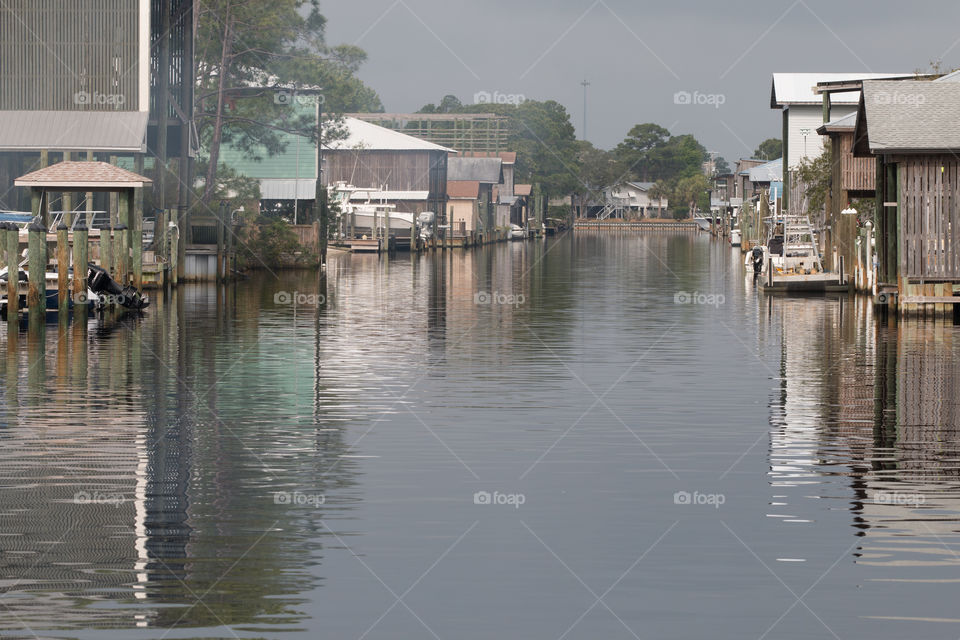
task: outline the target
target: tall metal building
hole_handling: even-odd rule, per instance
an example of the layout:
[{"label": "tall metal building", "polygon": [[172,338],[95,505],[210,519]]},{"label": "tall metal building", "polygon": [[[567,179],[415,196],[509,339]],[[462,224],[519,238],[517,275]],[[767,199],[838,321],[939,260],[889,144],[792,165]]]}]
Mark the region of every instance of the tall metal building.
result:
[{"label": "tall metal building", "polygon": [[[48,162],[56,162],[70,155],[108,160],[112,157],[124,158],[141,169],[146,158],[147,173],[153,165],[154,191],[149,206],[164,207],[186,204],[191,161],[197,145],[192,125],[194,13],[192,0],[5,0],[0,6],[0,209],[22,209],[25,195],[12,187],[15,178]],[[170,167],[178,173],[178,180],[159,171],[158,164]]]}]

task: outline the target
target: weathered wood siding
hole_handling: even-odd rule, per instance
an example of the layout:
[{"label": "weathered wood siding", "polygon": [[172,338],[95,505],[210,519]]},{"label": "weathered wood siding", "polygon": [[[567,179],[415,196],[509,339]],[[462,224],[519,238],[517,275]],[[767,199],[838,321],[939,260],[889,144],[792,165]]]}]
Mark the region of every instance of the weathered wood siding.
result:
[{"label": "weathered wood siding", "polygon": [[853,140],[854,136],[852,132],[839,134],[836,139],[839,149],[834,149],[840,153],[840,182],[835,184],[839,184],[841,189],[845,191],[864,192],[873,192],[875,188],[876,168],[876,160],[872,157],[857,158],[853,154]]},{"label": "weathered wood siding", "polygon": [[[336,150],[335,150],[324,152],[324,168],[327,185],[342,181],[361,188],[380,188],[393,191],[425,191],[429,192],[426,207],[417,210],[432,210],[442,217],[446,203],[447,175],[447,153],[443,151]],[[401,211],[406,209],[395,203]]]},{"label": "weathered wood siding", "polygon": [[900,273],[902,277],[930,280],[945,279],[951,280],[960,279],[960,179],[960,161],[954,156],[908,156],[899,159],[898,170],[900,200],[899,217],[901,238]]}]

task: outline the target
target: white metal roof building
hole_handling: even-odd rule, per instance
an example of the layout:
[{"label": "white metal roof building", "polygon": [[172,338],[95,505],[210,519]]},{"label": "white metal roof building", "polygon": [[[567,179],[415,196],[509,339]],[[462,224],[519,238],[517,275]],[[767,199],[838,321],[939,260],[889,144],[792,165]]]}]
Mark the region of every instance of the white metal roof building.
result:
[{"label": "white metal roof building", "polygon": [[[872,79],[887,79],[909,77],[913,74],[875,73],[773,73],[770,108],[783,110],[784,159],[789,170],[795,168],[805,159],[812,159],[821,155],[824,149],[823,140],[816,131],[823,123],[823,97],[817,90],[817,83],[853,81]],[[843,117],[855,112],[859,103],[859,91],[831,93],[831,119]]]}]

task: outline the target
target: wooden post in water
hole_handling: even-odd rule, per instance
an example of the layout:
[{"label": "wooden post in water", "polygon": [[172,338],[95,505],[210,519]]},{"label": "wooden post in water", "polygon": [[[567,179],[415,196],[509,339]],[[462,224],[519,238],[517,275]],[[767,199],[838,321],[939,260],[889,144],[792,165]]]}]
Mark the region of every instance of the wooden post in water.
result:
[{"label": "wooden post in water", "polygon": [[169,229],[168,256],[168,262],[170,269],[170,282],[173,287],[178,286],[179,266],[180,229],[177,225]]},{"label": "wooden post in water", "polygon": [[220,201],[217,211],[216,238],[216,282],[222,282],[224,278],[224,244],[225,240],[224,233],[224,223],[223,219],[224,215],[224,209],[228,207],[227,203]]},{"label": "wooden post in water", "polygon": [[42,224],[31,223],[28,228],[28,284],[27,303],[30,329],[34,330],[42,327],[45,321],[46,293],[45,285],[46,269],[46,229]]},{"label": "wooden post in water", "polygon": [[[120,250],[119,256],[116,260],[116,266],[118,274],[123,273],[128,277],[131,272],[130,254],[129,249],[131,245],[130,239],[131,227],[131,217],[130,204],[131,200],[127,196],[128,190],[117,192],[118,204],[118,220],[116,240],[116,249]],[[121,283],[123,287],[130,283],[125,278]]]},{"label": "wooden post in water", "polygon": [[[0,222],[0,269],[8,265],[6,251],[7,253],[6,236],[8,226],[8,222]],[[12,274],[15,273],[15,267],[8,268],[8,274]],[[16,257],[11,257],[11,264],[16,264]]]},{"label": "wooden post in water", "polygon": [[844,255],[841,253],[839,257],[839,282],[842,286],[845,282],[845,274]]},{"label": "wooden post in water", "polygon": [[58,280],[58,314],[62,316],[61,320],[66,318],[70,298],[69,277],[70,255],[69,246],[68,227],[62,220],[57,227],[57,244],[56,253]]},{"label": "wooden post in water", "polygon": [[12,223],[7,225],[5,242],[8,265],[8,281],[7,285],[8,311],[8,321],[15,326],[18,322],[19,300],[19,231],[16,225]]},{"label": "wooden post in water", "polygon": [[113,276],[113,259],[112,236],[112,224],[100,230],[100,265],[109,275]]},{"label": "wooden post in water", "polygon": [[136,206],[136,189],[128,189],[126,195],[129,220],[131,227],[128,235],[131,252],[130,258],[132,265],[133,286],[138,290],[142,289],[142,284],[143,262],[142,256],[143,244],[143,228],[142,209]]},{"label": "wooden post in water", "polygon": [[125,224],[121,222],[115,229],[114,243],[114,254],[115,280],[122,286],[127,286],[129,283],[129,248],[127,244],[129,234],[129,230]]},{"label": "wooden post in water", "polygon": [[[86,226],[91,229],[93,223],[94,209],[93,192],[86,192],[85,196],[86,202],[85,210]],[[86,161],[90,162],[94,161],[94,156],[93,151],[88,150],[86,153]]]}]

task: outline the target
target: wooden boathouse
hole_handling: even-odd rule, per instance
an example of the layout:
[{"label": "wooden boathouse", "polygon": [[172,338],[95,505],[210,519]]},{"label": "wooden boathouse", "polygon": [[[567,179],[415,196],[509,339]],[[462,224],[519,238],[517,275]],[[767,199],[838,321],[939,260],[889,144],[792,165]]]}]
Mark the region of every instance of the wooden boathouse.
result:
[{"label": "wooden boathouse", "polygon": [[876,157],[876,237],[878,287],[881,293],[889,293],[890,302],[897,305],[901,315],[952,316],[960,286],[960,124],[960,82],[910,81],[864,81],[855,129],[854,152],[857,157]]}]

